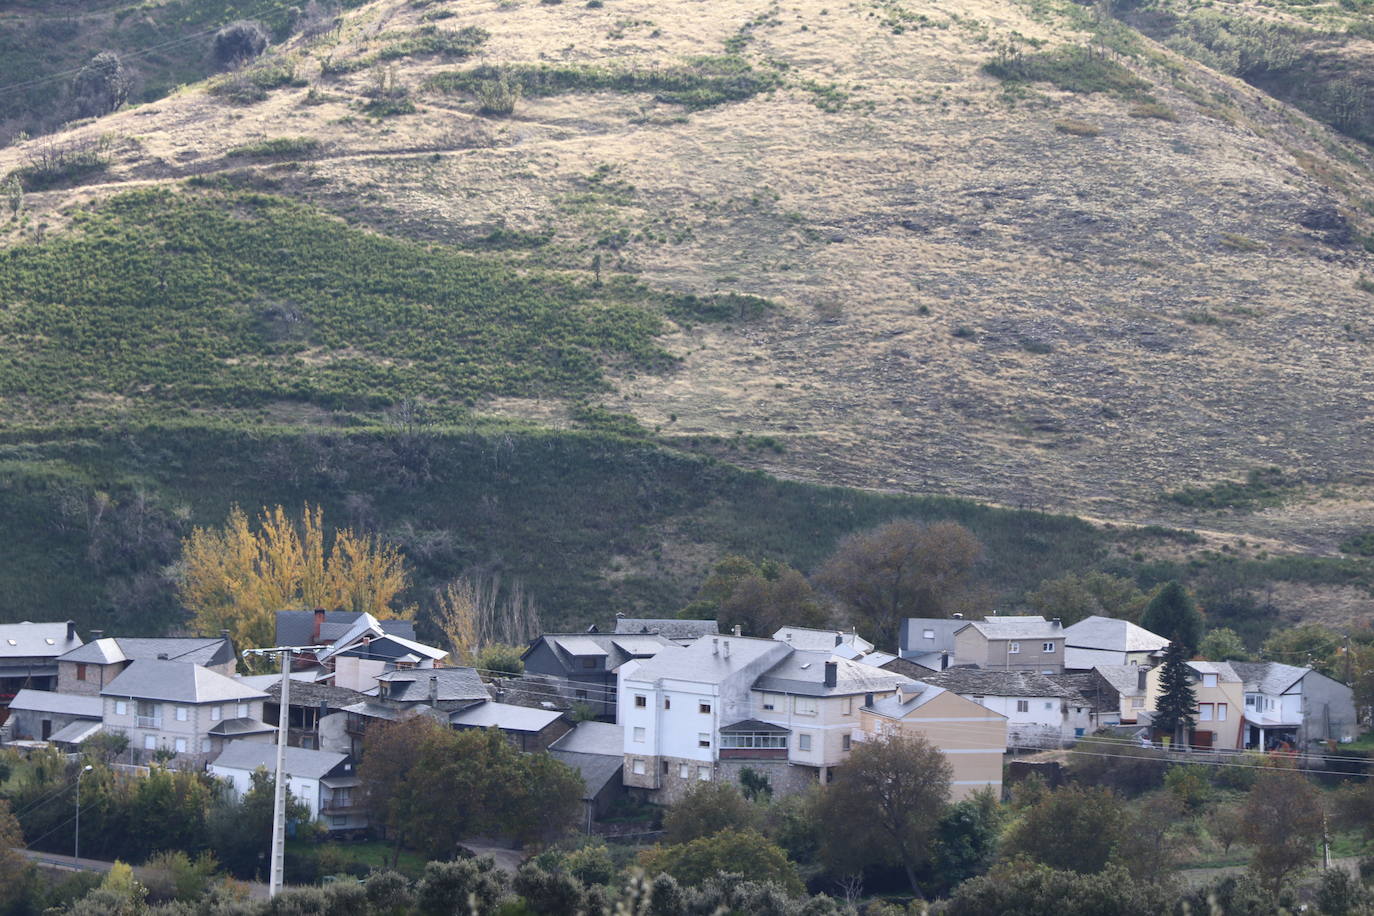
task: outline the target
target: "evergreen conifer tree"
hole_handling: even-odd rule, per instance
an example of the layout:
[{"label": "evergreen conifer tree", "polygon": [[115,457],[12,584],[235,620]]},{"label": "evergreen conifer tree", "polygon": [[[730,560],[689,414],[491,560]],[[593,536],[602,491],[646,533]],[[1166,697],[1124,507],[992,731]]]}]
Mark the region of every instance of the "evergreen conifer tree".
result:
[{"label": "evergreen conifer tree", "polygon": [[1161,672],[1160,683],[1160,692],[1155,708],[1154,723],[1156,728],[1173,733],[1176,743],[1182,743],[1190,729],[1196,724],[1193,714],[1197,705],[1196,696],[1190,681],[1190,673],[1187,663],[1188,655],[1186,647],[1176,639],[1168,647]]},{"label": "evergreen conifer tree", "polygon": [[1202,638],[1204,626],[1202,615],[1188,591],[1176,581],[1170,581],[1160,588],[1150,601],[1141,617],[1140,626],[1172,641],[1181,641],[1184,645],[1186,656],[1196,652]]}]

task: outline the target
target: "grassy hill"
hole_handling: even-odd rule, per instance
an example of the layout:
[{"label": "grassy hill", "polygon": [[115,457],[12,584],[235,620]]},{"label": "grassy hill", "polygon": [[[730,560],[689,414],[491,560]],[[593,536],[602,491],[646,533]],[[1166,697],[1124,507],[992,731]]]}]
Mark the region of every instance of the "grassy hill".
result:
[{"label": "grassy hill", "polygon": [[[231,502],[322,500],[334,515],[385,504],[371,523],[397,534],[418,515],[464,544],[462,519],[501,488],[471,456],[393,504],[387,474],[354,466],[387,421],[418,406],[445,430],[475,424],[528,446],[539,494],[562,473],[541,459],[594,441],[616,457],[570,490],[589,502],[619,488],[622,453],[680,468],[644,518],[620,503],[581,551],[541,540],[553,516],[494,512],[472,547],[426,566],[426,582],[474,562],[511,564],[561,620],[583,622],[618,608],[674,605],[712,557],[741,545],[809,567],[846,530],[889,513],[930,515],[928,495],[1078,515],[1097,522],[1199,529],[1201,544],[1148,536],[1138,545],[1103,527],[1052,529],[1075,555],[1041,563],[1013,538],[998,540],[987,575],[1004,600],[1059,569],[1106,565],[1148,581],[1167,572],[1195,577],[1215,592],[1337,622],[1374,611],[1363,557],[1340,558],[1341,545],[1364,544],[1374,498],[1367,458],[1374,168],[1357,119],[1340,119],[1332,94],[1282,100],[1334,48],[1357,61],[1367,14],[1326,3],[1320,23],[1293,7],[1268,7],[1274,36],[1242,29],[1252,7],[1125,9],[1106,20],[1067,0],[803,2],[386,2],[344,9],[339,27],[305,34],[287,18],[269,20],[278,43],[256,64],[0,151],[0,172],[17,180],[0,205],[0,414],[16,463],[7,493],[42,493],[50,480],[152,500],[169,541],[189,522],[218,522]],[[13,599],[49,592],[61,606],[145,607],[164,548],[118,573],[71,520],[60,544],[32,534],[36,559],[8,575]],[[196,30],[254,10],[185,2],[142,6],[136,16]],[[307,453],[292,488],[253,465],[253,434],[274,454]],[[118,31],[93,19],[76,38],[46,40],[72,62]],[[149,435],[202,478],[143,471]],[[770,483],[683,455],[705,451],[792,483]],[[732,502],[702,530],[703,495],[723,485]],[[42,586],[44,562],[101,580]],[[70,424],[99,433],[132,445],[117,461]],[[784,487],[794,514],[770,515],[767,487]],[[641,441],[585,439],[573,429],[615,430]],[[32,31],[46,21],[20,8],[6,24]],[[1251,67],[1254,46],[1296,48]],[[829,515],[832,501],[884,507]],[[579,503],[556,522],[600,514]],[[766,536],[755,517],[795,529]],[[833,483],[890,495],[820,490]]]}]

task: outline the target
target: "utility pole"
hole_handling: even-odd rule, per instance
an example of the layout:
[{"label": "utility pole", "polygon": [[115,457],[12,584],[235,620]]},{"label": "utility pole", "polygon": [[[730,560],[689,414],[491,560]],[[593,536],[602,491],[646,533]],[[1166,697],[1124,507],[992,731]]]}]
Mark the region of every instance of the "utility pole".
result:
[{"label": "utility pole", "polygon": [[75,816],[74,859],[77,866],[79,869],[79,844],[80,812],[81,808],[80,799],[81,778],[87,773],[93,770],[93,766],[87,763],[78,774],[76,782],[76,809]]},{"label": "utility pole", "polygon": [[269,897],[275,897],[280,891],[283,883],[284,861],[286,780],[285,761],[290,719],[289,692],[291,663],[294,655],[325,650],[327,646],[280,646],[268,648],[243,650],[242,656],[246,658],[251,655],[266,657],[277,655],[281,658],[281,680],[275,784],[269,887]]}]

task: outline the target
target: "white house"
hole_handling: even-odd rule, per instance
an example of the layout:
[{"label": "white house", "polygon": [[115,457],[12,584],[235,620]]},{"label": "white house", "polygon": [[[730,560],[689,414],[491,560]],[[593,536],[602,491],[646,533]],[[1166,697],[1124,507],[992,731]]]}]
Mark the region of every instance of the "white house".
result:
[{"label": "white house", "polygon": [[1246,748],[1266,749],[1281,741],[1300,746],[1320,740],[1351,741],[1357,736],[1356,713],[1352,689],[1313,669],[1274,662],[1230,662],[1231,667],[1243,680],[1245,733],[1243,739]]},{"label": "white house", "polygon": [[[288,747],[285,756],[285,783],[289,792],[309,808],[311,819],[322,821],[329,830],[355,830],[365,828],[368,823],[358,794],[356,767],[345,754]],[[235,742],[224,749],[208,768],[211,775],[231,782],[236,798],[250,790],[252,774],[260,768],[271,774],[275,772],[277,748],[275,744]]]},{"label": "white house", "polygon": [[1128,621],[1093,614],[1064,629],[1064,666],[1067,671],[1086,671],[1101,666],[1150,665],[1152,653],[1168,648],[1169,640]]},{"label": "white house", "polygon": [[1045,676],[1029,671],[989,670],[957,666],[923,678],[925,683],[941,687],[1006,717],[1008,748],[1061,747],[1088,733],[1092,727],[1093,711],[1091,703],[1075,691],[1055,683]]}]

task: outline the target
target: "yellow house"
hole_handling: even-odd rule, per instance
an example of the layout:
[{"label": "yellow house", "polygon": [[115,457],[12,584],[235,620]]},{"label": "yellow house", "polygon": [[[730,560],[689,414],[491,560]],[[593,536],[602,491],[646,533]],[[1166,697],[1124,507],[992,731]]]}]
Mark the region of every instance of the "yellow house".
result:
[{"label": "yellow house", "polygon": [[943,751],[952,768],[951,801],[958,801],[983,788],[991,788],[1000,798],[1002,787],[1003,756],[1007,740],[1007,717],[943,688],[918,682],[902,684],[895,695],[866,703],[860,710],[859,727],[854,740],[873,740],[886,735],[899,734],[922,737]]},{"label": "yellow house", "polygon": [[[1188,662],[1197,703],[1194,715],[1196,725],[1189,742],[1194,746],[1227,749],[1241,749],[1243,745],[1244,721],[1244,685],[1242,679],[1229,663],[1196,660]],[[1146,679],[1146,710],[1155,710],[1160,693],[1160,682],[1163,665],[1149,669]]]}]

